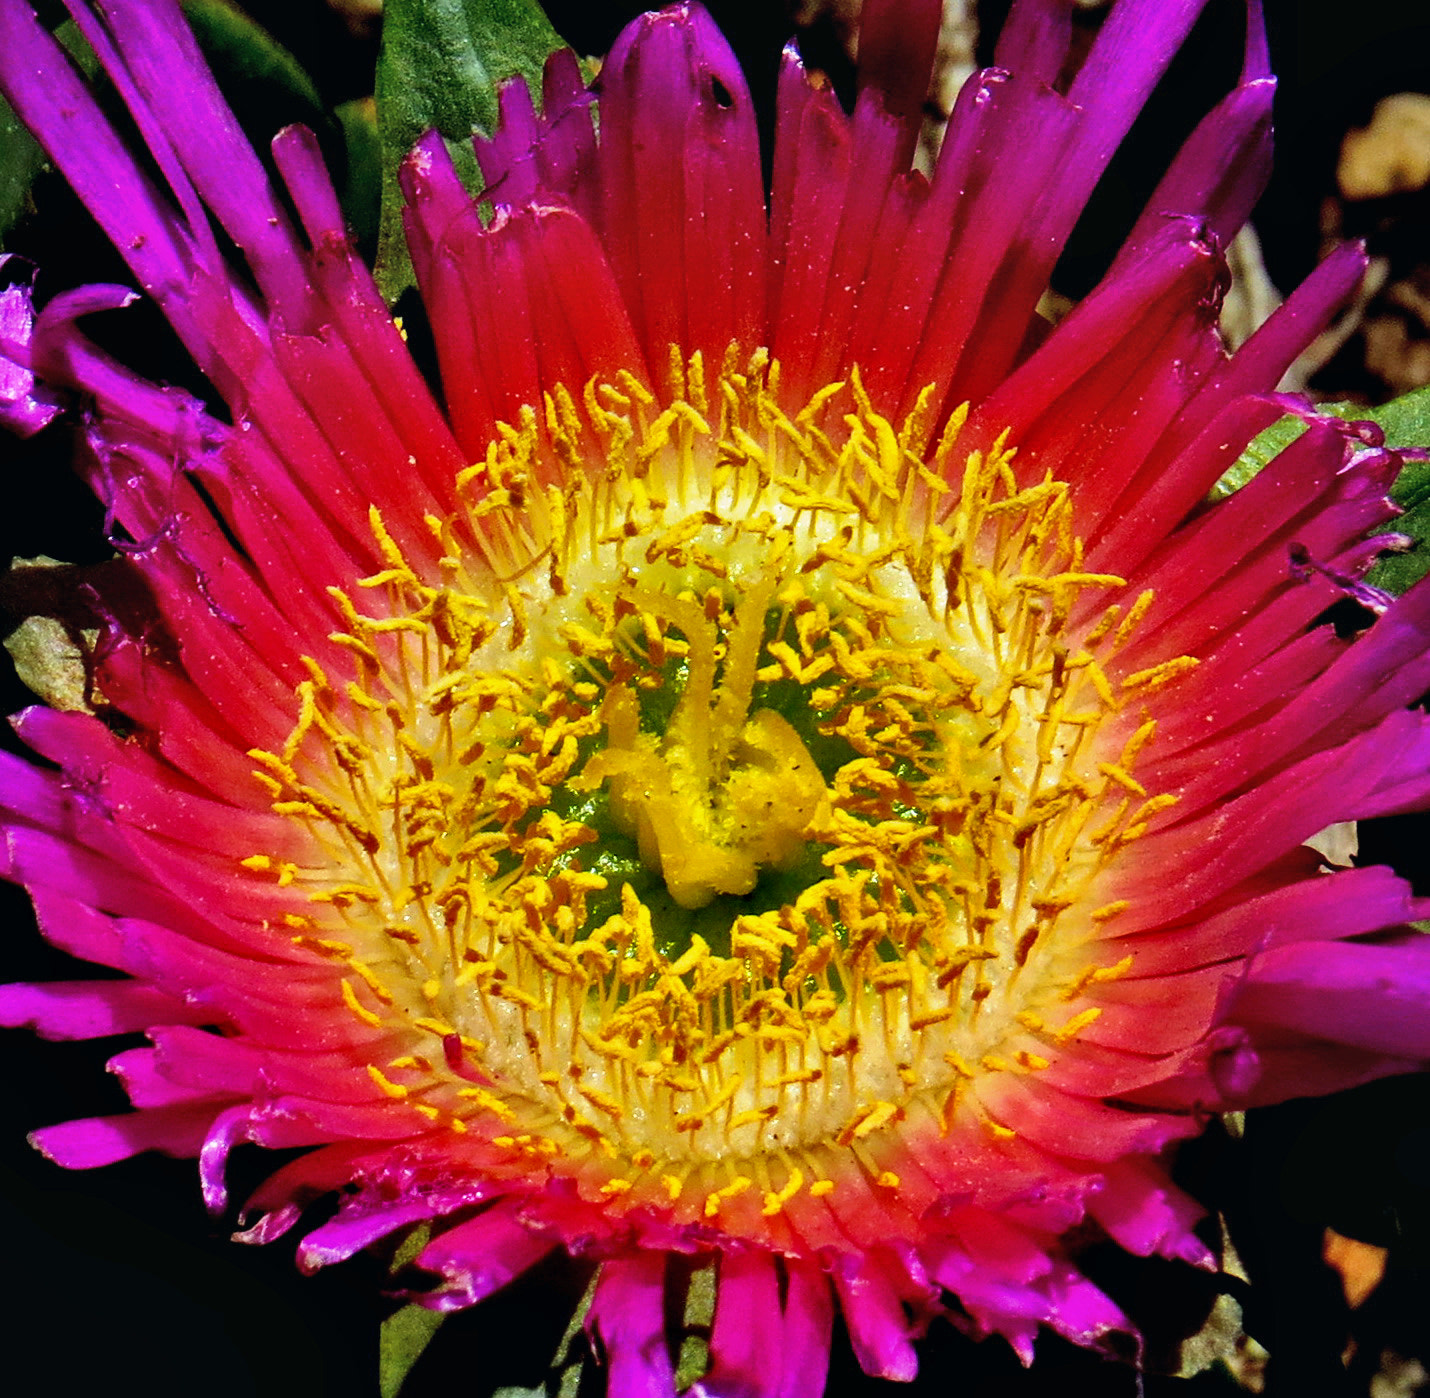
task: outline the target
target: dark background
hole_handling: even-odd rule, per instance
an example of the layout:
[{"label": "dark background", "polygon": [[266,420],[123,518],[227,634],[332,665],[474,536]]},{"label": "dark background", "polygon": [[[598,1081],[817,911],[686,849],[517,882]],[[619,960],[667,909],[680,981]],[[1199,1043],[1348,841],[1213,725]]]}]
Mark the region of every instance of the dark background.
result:
[{"label": "dark background", "polygon": [[[124,1109],[124,1097],[103,1063],[125,1043],[43,1044],[23,1033],[5,1034],[0,1119],[0,1228],[11,1295],[0,1309],[0,1369],[9,1392],[78,1395],[120,1388],[159,1397],[367,1398],[376,1392],[378,1322],[392,1310],[383,1258],[368,1255],[308,1279],[296,1274],[288,1239],[260,1249],[230,1243],[231,1221],[203,1213],[194,1163],[147,1156],[93,1173],[62,1172],[25,1147],[24,1132],[45,1123]],[[1225,1215],[1252,1282],[1237,1288],[1249,1330],[1272,1352],[1267,1391],[1290,1398],[1366,1393],[1384,1347],[1430,1362],[1430,1078],[1413,1077],[1251,1114],[1239,1142],[1215,1128],[1183,1151],[1178,1169],[1191,1192]],[[1430,90],[1430,18],[1424,6],[1269,0],[1273,61],[1280,76],[1278,172],[1256,219],[1272,279],[1287,290],[1315,265],[1339,141],[1388,92]],[[997,1340],[977,1346],[941,1325],[923,1346],[923,1370],[911,1393],[1197,1395],[1235,1391],[1214,1373],[1189,1381],[1159,1376],[1181,1335],[1196,1329],[1214,1296],[1214,1281],[1181,1266],[1132,1259],[1091,1241],[1083,1265],[1147,1331],[1147,1376],[1043,1336],[1031,1373]],[[1058,272],[1058,289],[1075,298],[1094,282],[1182,135],[1234,79],[1240,58],[1242,5],[1215,0],[1110,174]],[[538,1382],[580,1284],[551,1266],[488,1304],[448,1322],[413,1373],[407,1396],[489,1394],[504,1384]],[[61,424],[30,442],[0,447],[8,508],[0,512],[6,556],[43,554],[83,564],[107,557],[99,510],[67,471],[68,429]],[[332,104],[371,92],[376,35],[355,33],[318,0],[252,0],[247,8],[302,61]],[[37,213],[14,231],[10,245],[43,263],[42,295],[85,280],[129,280],[124,268],[56,179],[36,188]],[[710,7],[740,52],[767,115],[778,53],[789,29],[781,6],[712,1]],[[91,974],[38,942],[23,895],[1,887],[0,979],[46,979]],[[1354,1314],[1319,1256],[1326,1226],[1390,1249],[1386,1278]],[[141,306],[113,333],[115,347],[155,377],[200,389],[161,324]],[[1376,248],[1404,262],[1430,258],[1424,200],[1412,196],[1360,214]],[[566,0],[550,9],[557,26],[580,52],[601,52],[638,6]],[[1376,823],[1363,831],[1363,857],[1423,878],[1427,823],[1418,818]],[[836,1348],[829,1389],[833,1394],[907,1391],[863,1379],[843,1341]],[[233,1159],[234,1196],[259,1180],[274,1160],[246,1147]],[[1377,393],[1351,352],[1332,372],[1331,392]],[[848,78],[830,31],[808,34],[809,51],[842,82]],[[0,682],[7,711],[29,701],[7,666]],[[982,4],[986,48],[1007,5]],[[1357,1345],[1349,1374],[1340,1359],[1350,1337]]]}]

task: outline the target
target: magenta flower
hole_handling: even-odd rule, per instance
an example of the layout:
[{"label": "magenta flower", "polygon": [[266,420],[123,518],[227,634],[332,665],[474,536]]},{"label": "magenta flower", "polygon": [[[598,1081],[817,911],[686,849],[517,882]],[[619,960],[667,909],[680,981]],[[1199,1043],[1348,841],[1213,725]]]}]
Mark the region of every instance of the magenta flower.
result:
[{"label": "magenta flower", "polygon": [[[231,420],[132,375],[86,340],[76,322],[131,295],[101,286],[58,297],[0,351],[21,370],[89,402],[83,470],[111,511],[160,618],[142,633],[111,627],[94,680],[124,725],[35,707],[16,725],[47,768],[4,757],[5,875],[29,888],[48,939],[130,978],[4,987],[0,1019],[63,1039],[148,1031],[113,1061],[136,1111],[45,1128],[36,1144],[63,1166],[96,1167],[150,1149],[198,1157],[205,1199],[225,1208],[225,1158],[237,1143],[306,1148],[247,1200],[248,1241],[278,1238],[318,1195],[343,1190],[342,1210],[299,1242],[299,1265],[314,1269],[423,1220],[433,1308],[471,1306],[560,1247],[601,1263],[588,1320],[619,1396],[673,1391],[661,1288],[673,1256],[719,1259],[708,1395],[817,1392],[837,1307],[868,1373],[912,1378],[917,1337],[936,1314],[1030,1354],[1040,1325],[1088,1346],[1131,1324],[1078,1270],[1061,1238],[1090,1221],[1130,1251],[1211,1264],[1165,1156],[1212,1112],[1328,1090],[1419,1067],[1430,1055],[1430,945],[1405,925],[1428,910],[1385,868],[1328,871],[1303,842],[1327,824],[1415,808],[1430,799],[1430,726],[1410,704],[1430,686],[1430,588],[1413,589],[1350,640],[1319,620],[1375,558],[1398,461],[1375,432],[1271,394],[1281,373],[1357,284],[1362,255],[1345,248],[1231,359],[1215,333],[1225,242],[1244,220],[1267,172],[1271,81],[1255,16],[1240,85],[1197,128],[1103,283],[1051,332],[1035,307],[1087,195],[1201,6],[1121,0],[1069,92],[1059,93],[1070,7],[1056,0],[1017,4],[992,68],[964,88],[932,181],[908,171],[939,11],[931,0],[867,0],[862,91],[851,117],[786,54],[768,209],[745,81],[704,11],[685,3],[635,21],[587,91],[569,52],[551,57],[539,118],[519,82],[504,90],[500,132],[477,148],[493,216],[484,220],[433,137],[404,164],[408,240],[441,365],[439,403],[351,247],[310,133],[283,131],[273,153],[300,226],[244,141],[169,0],[71,7],[149,148],[142,167],[22,0],[0,0],[0,82],[226,402]],[[1290,410],[1306,430],[1239,493],[1209,508],[1206,495],[1253,435]]]}]

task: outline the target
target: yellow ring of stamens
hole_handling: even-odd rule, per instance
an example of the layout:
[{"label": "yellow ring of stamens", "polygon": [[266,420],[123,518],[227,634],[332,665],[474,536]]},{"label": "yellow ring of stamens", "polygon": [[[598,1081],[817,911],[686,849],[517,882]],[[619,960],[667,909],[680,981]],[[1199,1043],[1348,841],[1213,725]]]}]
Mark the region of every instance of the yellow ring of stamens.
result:
[{"label": "yellow ring of stamens", "polygon": [[[1135,763],[1156,730],[1145,697],[1195,663],[1183,657],[1115,681],[1113,660],[1153,601],[1147,594],[1076,631],[1069,620],[1084,594],[1125,584],[1084,570],[1066,485],[1050,479],[1020,488],[1005,444],[956,458],[962,412],[931,442],[929,395],[899,428],[875,412],[855,373],[789,417],[779,406],[777,370],[760,354],[742,368],[732,356],[709,394],[701,361],[673,359],[666,405],[633,379],[554,392],[459,479],[459,513],[429,523],[444,552],[434,577],[420,576],[372,514],[386,568],[361,582],[364,602],[334,588],[351,677],[333,679],[314,661],[283,753],[253,753],[277,811],[306,823],[329,858],[323,868],[295,868],[258,853],[243,865],[307,898],[299,939],[342,965],[344,1003],[366,1025],[395,1033],[402,1051],[369,1070],[376,1088],[437,1124],[475,1132],[519,1161],[604,1160],[607,1198],[678,1197],[698,1177],[707,1219],[755,1186],[767,1217],[804,1190],[822,1196],[843,1153],[856,1162],[915,1107],[953,1126],[965,1083],[983,1073],[1035,1073],[1098,1016],[1084,993],[1130,966],[1089,964],[1088,945],[1125,904],[1097,900],[1098,876],[1173,798],[1147,791]],[[896,1190],[899,1176],[873,1162],[871,1180]]]}]

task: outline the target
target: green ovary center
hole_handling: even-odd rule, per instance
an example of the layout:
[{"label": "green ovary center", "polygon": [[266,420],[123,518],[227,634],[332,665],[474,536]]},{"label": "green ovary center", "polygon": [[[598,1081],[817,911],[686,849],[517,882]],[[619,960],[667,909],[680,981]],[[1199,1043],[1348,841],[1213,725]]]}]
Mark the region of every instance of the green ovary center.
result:
[{"label": "green ovary center", "polygon": [[[370,1069],[379,1083],[437,1121],[545,1156],[590,1151],[677,1182],[698,1164],[803,1151],[800,1180],[821,1178],[832,1151],[855,1149],[920,1105],[950,1124],[972,1074],[1035,1070],[1089,1018],[1078,997],[1089,982],[1118,972],[1086,961],[1096,924],[1118,910],[1095,905],[1099,874],[1167,800],[1143,791],[1131,769],[1154,728],[1141,703],[1179,664],[1110,684],[1105,668],[1151,598],[1069,634],[1078,596],[1121,581],[1082,572],[1065,486],[1050,480],[1020,489],[1002,450],[956,457],[957,419],[933,443],[922,407],[898,430],[873,410],[857,384],[830,387],[792,418],[779,408],[768,365],[758,361],[706,397],[698,362],[677,373],[665,408],[632,382],[587,389],[583,411],[563,395],[510,430],[459,484],[467,505],[433,528],[443,553],[434,577],[421,576],[373,520],[390,568],[363,583],[371,602],[341,598],[355,677],[343,684],[316,670],[285,752],[256,755],[278,810],[309,823],[330,865],[282,874],[308,900],[295,934],[340,962],[352,1013],[400,1034],[408,1050]],[[606,455],[601,470],[575,471],[594,437]]]}]

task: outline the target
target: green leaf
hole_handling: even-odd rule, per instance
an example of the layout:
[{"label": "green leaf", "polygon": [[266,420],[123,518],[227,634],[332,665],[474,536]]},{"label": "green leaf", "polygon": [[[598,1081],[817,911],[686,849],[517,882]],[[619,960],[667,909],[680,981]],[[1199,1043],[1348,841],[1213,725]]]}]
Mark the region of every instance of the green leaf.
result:
[{"label": "green leaf", "polygon": [[42,555],[32,558],[15,558],[0,576],[0,629],[18,679],[51,708],[94,715],[104,699],[94,686],[92,659],[101,633],[98,620],[79,588],[86,576],[93,578],[105,565],[82,567]]},{"label": "green leaf", "polygon": [[1333,409],[1339,416],[1356,419],[1376,421],[1385,433],[1387,445],[1396,449],[1419,448],[1430,448],[1430,387],[1423,387],[1379,407],[1369,408],[1343,404],[1335,405]]},{"label": "green leaf", "polygon": [[294,124],[305,125],[317,136],[337,187],[344,187],[345,131],[325,102],[311,77],[291,53],[229,0],[182,0],[182,9],[192,27],[201,50],[241,128],[273,176],[270,142],[281,129]]},{"label": "green leaf", "polygon": [[[1386,556],[1369,572],[1368,582],[1398,595],[1430,572],[1430,461],[1407,462],[1391,491],[1391,497],[1405,512],[1391,526],[1392,531],[1412,537],[1415,545],[1408,551]],[[1377,422],[1385,432],[1387,445],[1397,448],[1430,448],[1430,388],[1422,388],[1376,409],[1360,411],[1360,415]]]},{"label": "green leaf", "polygon": [[1200,1331],[1183,1342],[1179,1348],[1176,1378],[1189,1381],[1210,1370],[1226,1376],[1228,1389],[1260,1392],[1264,1382],[1264,1371],[1268,1356],[1264,1348],[1246,1334],[1242,1325],[1242,1306],[1230,1295],[1224,1292],[1219,1294]]},{"label": "green leaf", "polygon": [[489,133],[497,120],[497,84],[517,74],[525,78],[539,100],[540,76],[546,57],[562,43],[535,0],[386,0],[377,79],[378,128],[383,168],[382,205],[376,275],[384,295],[392,303],[414,280],[402,232],[402,198],[397,178],[398,168],[416,141],[433,127],[447,140],[459,173],[469,188],[477,188],[478,172],[469,142],[474,129]]},{"label": "green leaf", "polygon": [[286,125],[300,121],[321,135],[332,129],[333,121],[311,78],[287,49],[227,0],[183,0],[183,9],[204,54],[244,127],[261,124],[264,129],[255,133],[260,144]]},{"label": "green leaf", "polygon": [[[1430,461],[1408,461],[1389,493],[1404,512],[1386,531],[1409,536],[1415,541],[1411,550],[1387,555],[1372,568],[1366,579],[1367,583],[1398,595],[1430,571]],[[1345,402],[1320,404],[1319,411],[1351,421],[1372,421],[1382,428],[1388,448],[1430,450],[1430,387],[1425,387],[1376,408]],[[1297,416],[1286,415],[1256,436],[1212,489],[1211,499],[1221,499],[1240,489],[1305,430],[1306,424]]]},{"label": "green leaf", "polygon": [[682,1392],[703,1376],[710,1367],[710,1341],[715,1313],[717,1268],[714,1256],[706,1259],[691,1272],[684,1300],[681,1341],[676,1363],[676,1388]]},{"label": "green leaf", "polygon": [[[415,1302],[399,1309],[381,1323],[379,1341],[379,1398],[397,1398],[409,1372],[446,1318],[445,1313],[429,1309]],[[431,1239],[431,1224],[423,1223],[413,1227],[398,1245],[389,1268],[389,1275],[396,1275],[412,1264]]]},{"label": "green leaf", "polygon": [[347,177],[339,192],[343,212],[360,249],[369,260],[375,253],[379,225],[382,178],[382,166],[374,103],[369,99],[359,99],[339,105],[334,111],[343,131],[347,154]]},{"label": "green leaf", "polygon": [[379,1364],[379,1398],[397,1398],[409,1372],[446,1318],[442,1312],[432,1310],[412,1302],[401,1308],[382,1323],[380,1333]]},{"label": "green leaf", "polygon": [[593,1299],[600,1270],[593,1274],[582,1298],[574,1310],[544,1378],[539,1384],[530,1387],[507,1385],[494,1391],[492,1398],[576,1398],[592,1356],[584,1334],[585,1321]]},{"label": "green leaf", "polygon": [[1247,484],[1273,459],[1294,442],[1307,429],[1303,419],[1288,414],[1270,425],[1250,441],[1239,457],[1214,485],[1209,497],[1215,501],[1229,496]]},{"label": "green leaf", "polygon": [[10,107],[0,98],[0,240],[10,231],[28,209],[30,187],[46,164],[45,154]]}]

